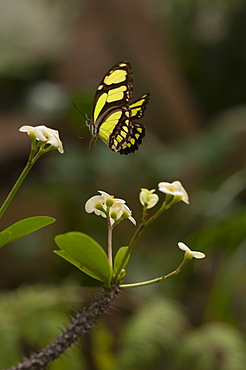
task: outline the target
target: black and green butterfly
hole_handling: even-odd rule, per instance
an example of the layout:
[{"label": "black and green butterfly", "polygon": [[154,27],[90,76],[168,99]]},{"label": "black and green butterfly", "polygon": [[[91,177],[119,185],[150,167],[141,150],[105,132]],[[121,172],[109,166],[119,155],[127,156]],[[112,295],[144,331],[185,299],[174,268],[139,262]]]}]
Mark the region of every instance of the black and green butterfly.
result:
[{"label": "black and green butterfly", "polygon": [[131,65],[127,62],[122,61],[113,66],[103,78],[97,89],[93,102],[92,113],[92,119],[86,120],[86,125],[88,126],[93,138],[97,139],[98,137],[106,143],[112,151],[127,155],[128,153],[132,153],[137,150],[145,135],[146,129],[144,125],[133,121],[133,119],[140,119],[143,115],[150,98],[150,93],[146,94],[136,101],[130,104],[130,100],[132,96],[132,83],[133,77]]}]

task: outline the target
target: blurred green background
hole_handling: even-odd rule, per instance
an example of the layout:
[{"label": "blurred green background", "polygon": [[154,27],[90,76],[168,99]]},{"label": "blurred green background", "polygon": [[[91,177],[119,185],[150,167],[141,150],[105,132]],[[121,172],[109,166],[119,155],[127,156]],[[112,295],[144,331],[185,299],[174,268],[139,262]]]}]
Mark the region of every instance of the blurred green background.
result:
[{"label": "blurred green background", "polygon": [[[100,370],[160,370],[238,370],[245,369],[246,295],[246,210],[245,206],[246,108],[246,2],[242,0],[124,0],[69,0],[0,0],[0,151],[1,181],[0,196],[2,203],[27,162],[30,144],[28,136],[18,132],[20,125],[43,125],[59,130],[65,151],[62,156],[56,150],[41,158],[29,175],[2,220],[1,230],[24,217],[47,215],[57,218],[56,223],[1,249],[0,268],[0,368],[6,368],[16,364],[22,357],[47,345],[69,321],[69,315],[83,303],[97,287],[94,281],[54,254],[54,235],[74,230],[85,232],[106,246],[106,226],[103,219],[84,212],[84,205],[87,199],[102,190],[126,200],[136,219],[140,222],[141,210],[138,195],[141,187],[157,188],[158,182],[180,180],[190,195],[190,205],[178,203],[147,230],[137,245],[127,270],[127,282],[137,282],[166,274],[178,266],[183,256],[176,243],[182,240],[192,249],[206,253],[206,260],[191,261],[179,275],[160,284],[125,291],[115,303],[110,315],[103,317],[94,331],[60,359],[51,364],[49,369]],[[73,107],[72,102],[90,116],[92,101],[97,85],[110,67],[123,59],[133,65],[134,79],[133,100],[150,91],[151,101],[142,121],[147,126],[147,134],[138,152],[124,157],[112,152],[99,139],[95,148],[89,149],[90,136],[82,115]],[[128,221],[123,221],[114,232],[115,249],[128,243],[135,227]]]}]

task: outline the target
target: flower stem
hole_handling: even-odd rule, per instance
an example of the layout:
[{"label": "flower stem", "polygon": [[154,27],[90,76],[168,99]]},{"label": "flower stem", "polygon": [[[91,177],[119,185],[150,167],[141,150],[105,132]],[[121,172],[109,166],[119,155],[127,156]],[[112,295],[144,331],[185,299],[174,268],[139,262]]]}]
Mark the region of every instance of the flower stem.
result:
[{"label": "flower stem", "polygon": [[110,224],[110,223],[109,221],[108,230],[108,259],[111,266],[113,266],[112,251],[112,236],[113,228]]},{"label": "flower stem", "polygon": [[135,245],[137,240],[142,233],[144,229],[145,226],[142,222],[138,227],[133,236],[129,244],[127,251],[124,256],[124,257],[121,262],[121,263],[116,272],[114,276],[114,281],[118,281],[117,280],[122,269],[129,257]]},{"label": "flower stem", "polygon": [[166,198],[164,202],[160,208],[159,208],[155,214],[145,221],[144,220],[144,225],[147,226],[151,224],[153,222],[165,211],[170,208],[171,204],[171,201],[169,204],[168,202],[170,198],[171,197],[166,196]]},{"label": "flower stem", "polygon": [[153,216],[146,220],[144,220],[146,216],[145,214],[143,217],[142,222],[138,227],[131,240],[129,244],[128,249],[124,257],[121,262],[121,263],[114,276],[114,281],[118,282],[117,281],[118,278],[122,269],[130,255],[135,245],[137,240],[141,235],[145,227],[149,226],[152,223],[165,211],[170,208],[171,204],[171,202],[169,202],[170,198],[167,194],[164,202],[161,207]]},{"label": "flower stem", "polygon": [[14,196],[18,190],[24,180],[31,169],[34,163],[29,161],[28,161],[27,165],[26,165],[18,179],[7,197],[2,206],[0,209],[0,218],[1,218],[12,200]]},{"label": "flower stem", "polygon": [[33,166],[39,158],[44,152],[41,147],[42,143],[42,142],[38,143],[35,147],[35,141],[32,137],[32,144],[30,154],[26,165],[18,179],[14,185],[12,189],[0,209],[0,218],[2,217],[13,198],[24,180]]},{"label": "flower stem", "polygon": [[188,261],[184,259],[177,269],[176,269],[170,273],[161,277],[160,277],[150,280],[138,283],[126,284],[120,284],[119,287],[122,288],[130,288],[146,286],[154,284],[171,277],[179,273],[184,265],[184,264]]}]

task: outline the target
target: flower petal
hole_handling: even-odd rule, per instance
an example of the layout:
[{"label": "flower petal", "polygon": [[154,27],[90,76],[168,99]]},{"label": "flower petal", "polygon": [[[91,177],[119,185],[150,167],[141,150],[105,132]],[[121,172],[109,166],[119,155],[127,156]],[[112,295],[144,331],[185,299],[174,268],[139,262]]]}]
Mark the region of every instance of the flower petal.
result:
[{"label": "flower petal", "polygon": [[159,190],[159,191],[176,196],[182,196],[182,192],[181,191],[174,183],[162,182],[158,184]]},{"label": "flower petal", "polygon": [[177,190],[181,192],[182,194],[182,201],[183,201],[187,204],[189,204],[189,198],[188,194],[182,185],[180,181],[174,181],[173,183]]},{"label": "flower petal", "polygon": [[102,196],[106,199],[109,198],[114,198],[112,196],[107,193],[103,191],[98,191],[101,195]]},{"label": "flower petal", "polygon": [[195,251],[191,251],[192,255],[193,253],[194,258],[199,259],[205,258],[206,256],[204,253]]},{"label": "flower petal", "polygon": [[135,226],[136,224],[136,220],[131,216],[127,218],[134,224]]},{"label": "flower petal", "polygon": [[95,207],[97,203],[102,203],[104,200],[105,199],[101,196],[97,195],[92,197],[85,203],[85,209],[87,213],[91,213],[95,211]]},{"label": "flower petal", "polygon": [[27,132],[29,135],[30,132],[34,132],[34,127],[32,126],[25,125],[21,127],[20,127],[19,131],[22,132]]},{"label": "flower petal", "polygon": [[159,196],[157,194],[153,194],[149,197],[151,198],[149,199],[147,208],[149,209],[155,206],[157,203],[159,199]]},{"label": "flower petal", "polygon": [[59,137],[59,133],[57,130],[51,129],[43,125],[36,126],[32,126],[24,125],[26,126],[22,126],[19,130],[21,132],[27,132],[28,135],[32,134],[31,133],[35,135],[36,139],[42,141],[42,142],[46,142],[55,148],[57,148],[60,153],[64,153],[64,151],[62,143]]},{"label": "flower petal", "polygon": [[147,206],[147,209],[149,209],[155,206],[159,199],[158,195],[157,194],[153,194],[155,191],[155,189],[149,190],[145,188],[142,188],[140,193],[139,196],[140,203],[144,206]]},{"label": "flower petal", "polygon": [[186,251],[190,251],[190,250],[187,245],[186,245],[182,242],[178,242],[178,246],[181,250]]},{"label": "flower petal", "polygon": [[34,133],[36,137],[38,140],[48,142],[50,134],[49,136],[48,134],[48,130],[46,130],[47,128],[43,125],[39,126],[34,127]]},{"label": "flower petal", "polygon": [[188,204],[189,204],[189,199],[188,195],[186,191],[182,185],[180,181],[175,181],[172,183],[164,182],[160,182],[158,185],[159,191],[161,191],[161,192],[175,196],[181,197],[181,200]]}]

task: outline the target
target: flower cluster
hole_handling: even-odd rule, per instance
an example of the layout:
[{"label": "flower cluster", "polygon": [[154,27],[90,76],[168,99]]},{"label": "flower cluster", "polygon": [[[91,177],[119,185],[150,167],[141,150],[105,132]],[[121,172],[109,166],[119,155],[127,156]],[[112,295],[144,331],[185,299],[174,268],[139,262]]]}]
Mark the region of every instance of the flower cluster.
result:
[{"label": "flower cluster", "polygon": [[[103,191],[97,191],[102,195],[96,195],[92,197],[87,201],[85,205],[85,209],[88,214],[93,212],[97,215],[107,218],[109,215],[110,224],[112,225],[126,218],[128,218],[133,224],[137,224],[135,220],[132,216],[132,213],[128,206],[125,204],[125,200],[114,197]],[[188,194],[179,181],[175,181],[172,183],[164,182],[160,182],[158,185],[160,191],[169,195],[173,196],[175,201],[179,201],[181,200],[188,204],[189,202]],[[151,208],[155,206],[159,200],[159,196],[155,193],[155,189],[149,190],[145,188],[142,188],[139,197],[140,202],[146,210]]]},{"label": "flower cluster", "polygon": [[[166,194],[171,195],[174,197],[175,201],[179,201],[181,200],[187,204],[189,204],[189,198],[187,193],[180,181],[175,181],[171,183],[165,182],[160,182],[158,185],[158,190]],[[156,189],[149,190],[145,188],[142,188],[140,193],[139,195],[140,203],[147,209],[154,207],[157,203],[159,199],[158,195],[154,194],[155,190]]]},{"label": "flower cluster", "polygon": [[33,136],[36,139],[40,141],[51,145],[52,147],[57,148],[60,153],[64,153],[63,146],[61,141],[59,137],[59,132],[56,130],[48,128],[47,127],[43,125],[37,126],[32,126],[24,125],[26,126],[22,126],[19,130],[21,132],[26,132],[29,136]]},{"label": "flower cluster", "polygon": [[105,218],[109,215],[110,224],[112,225],[121,221],[122,220],[128,218],[135,226],[136,222],[132,215],[132,213],[128,206],[125,204],[125,200],[117,198],[115,198],[107,193],[103,191],[97,191],[102,195],[97,195],[92,197],[87,201],[85,205],[85,209],[88,214],[93,212],[97,215],[101,216]]}]

